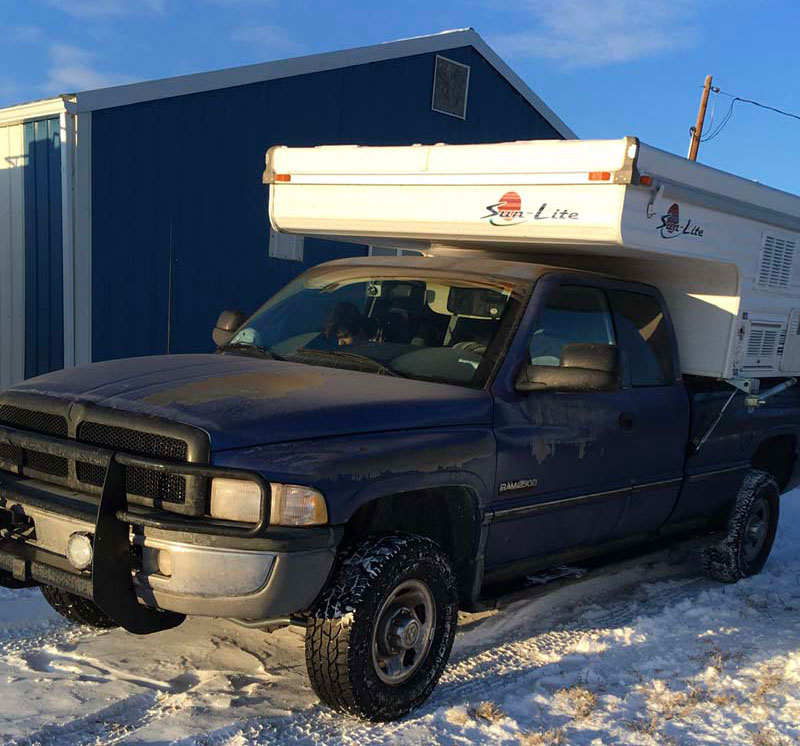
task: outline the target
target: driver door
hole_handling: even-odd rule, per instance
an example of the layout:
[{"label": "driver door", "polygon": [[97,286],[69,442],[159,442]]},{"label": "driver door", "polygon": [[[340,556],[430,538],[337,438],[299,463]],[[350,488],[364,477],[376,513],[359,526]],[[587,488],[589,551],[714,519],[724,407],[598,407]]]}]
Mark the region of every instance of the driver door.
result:
[{"label": "driver door", "polygon": [[[628,459],[633,445],[631,427],[635,419],[633,396],[629,390],[574,392],[541,391],[496,393],[497,482],[487,549],[487,570],[596,545],[611,537],[623,516],[631,484]],[[540,281],[531,303],[538,305],[528,342],[528,362],[539,365],[559,365],[562,347],[570,343],[617,344],[612,316],[604,288],[569,279],[563,284],[546,277]]]}]

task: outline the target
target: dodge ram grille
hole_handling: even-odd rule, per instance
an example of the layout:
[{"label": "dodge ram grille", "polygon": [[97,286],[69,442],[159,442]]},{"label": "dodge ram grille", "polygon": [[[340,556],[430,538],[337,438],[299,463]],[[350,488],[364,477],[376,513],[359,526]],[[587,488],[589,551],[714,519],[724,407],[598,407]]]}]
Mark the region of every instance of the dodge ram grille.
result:
[{"label": "dodge ram grille", "polygon": [[[8,405],[0,405],[0,423],[31,432],[65,438],[69,433],[65,416]],[[0,445],[0,460],[17,465],[25,465],[31,470],[64,478],[68,477],[68,462],[65,458],[36,452],[6,445]]]},{"label": "dodge ram grille", "polygon": [[[28,432],[77,441],[109,450],[167,461],[208,463],[208,437],[201,430],[173,424],[163,428],[170,434],[152,431],[159,425],[151,418],[141,418],[95,407],[87,409],[84,419],[76,423],[71,433],[66,413],[70,403],[56,404],[51,400],[41,409],[0,403],[0,425]],[[207,486],[205,478],[177,475],[140,467],[126,467],[126,490],[130,502],[147,505],[163,504],[166,509],[198,516],[204,512]],[[105,478],[105,467],[9,445],[0,444],[0,468],[9,468],[32,477],[93,494],[100,494]],[[57,413],[61,406],[66,414]]]}]

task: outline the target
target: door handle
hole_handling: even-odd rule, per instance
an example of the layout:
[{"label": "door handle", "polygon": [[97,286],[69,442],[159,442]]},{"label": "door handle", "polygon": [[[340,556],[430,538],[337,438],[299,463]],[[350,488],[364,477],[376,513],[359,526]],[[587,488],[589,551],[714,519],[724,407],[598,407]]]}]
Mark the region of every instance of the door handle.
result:
[{"label": "door handle", "polygon": [[626,433],[632,432],[636,423],[635,415],[631,412],[623,412],[619,415],[618,422],[619,428]]}]

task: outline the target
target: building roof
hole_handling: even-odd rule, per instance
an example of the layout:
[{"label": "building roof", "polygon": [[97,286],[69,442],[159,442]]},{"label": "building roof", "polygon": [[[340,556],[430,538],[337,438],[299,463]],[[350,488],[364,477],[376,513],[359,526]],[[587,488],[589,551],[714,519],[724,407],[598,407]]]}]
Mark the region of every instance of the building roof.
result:
[{"label": "building roof", "polygon": [[359,65],[468,46],[472,46],[555,130],[565,138],[571,139],[577,136],[486,43],[477,32],[470,28],[445,32],[345,50],[311,55],[264,63],[79,92],[75,97],[74,111],[78,113],[115,107],[172,97]]},{"label": "building roof", "polygon": [[51,117],[65,111],[65,97],[54,97],[56,98],[44,99],[0,108],[0,126],[5,126],[43,118]]}]

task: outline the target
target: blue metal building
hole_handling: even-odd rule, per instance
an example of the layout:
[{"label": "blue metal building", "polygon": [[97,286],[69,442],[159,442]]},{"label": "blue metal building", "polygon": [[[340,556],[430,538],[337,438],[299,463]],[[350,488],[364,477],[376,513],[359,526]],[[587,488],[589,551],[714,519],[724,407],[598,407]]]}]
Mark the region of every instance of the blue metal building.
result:
[{"label": "blue metal building", "polygon": [[[461,143],[573,137],[573,133],[471,29],[338,52],[80,93],[52,101],[53,110],[23,124],[25,297],[24,374],[28,376],[63,365],[156,353],[210,350],[210,331],[220,310],[228,307],[251,311],[293,277],[311,265],[332,258],[365,254],[369,247],[320,240],[271,235],[267,214],[267,189],[261,183],[265,152],[271,145]],[[5,250],[0,232],[0,276]],[[0,336],[5,323],[0,305]]]}]

